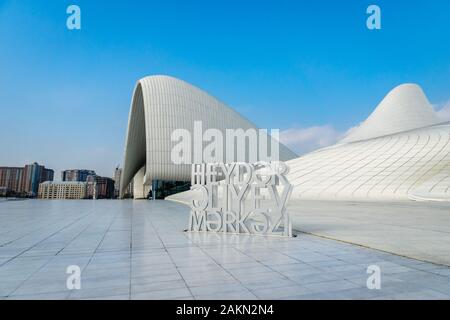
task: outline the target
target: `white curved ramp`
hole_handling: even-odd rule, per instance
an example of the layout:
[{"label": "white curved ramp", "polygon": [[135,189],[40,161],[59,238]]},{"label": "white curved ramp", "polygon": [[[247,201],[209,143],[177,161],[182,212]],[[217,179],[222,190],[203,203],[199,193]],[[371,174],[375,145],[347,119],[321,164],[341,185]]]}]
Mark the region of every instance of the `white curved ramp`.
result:
[{"label": "white curved ramp", "polygon": [[410,199],[418,201],[450,201],[450,173],[446,172],[445,173],[441,173],[434,176],[430,179],[425,182],[412,190],[408,195]]}]

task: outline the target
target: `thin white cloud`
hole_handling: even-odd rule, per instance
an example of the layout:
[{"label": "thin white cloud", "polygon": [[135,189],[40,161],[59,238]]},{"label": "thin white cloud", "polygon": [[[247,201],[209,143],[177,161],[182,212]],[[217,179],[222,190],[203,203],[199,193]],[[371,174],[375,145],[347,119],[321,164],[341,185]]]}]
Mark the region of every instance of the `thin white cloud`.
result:
[{"label": "thin white cloud", "polygon": [[299,154],[303,154],[321,148],[332,145],[342,139],[346,132],[340,132],[330,125],[324,125],[322,126],[315,126],[304,128],[291,128],[280,132],[280,141]]},{"label": "thin white cloud", "polygon": [[436,112],[440,120],[441,119],[443,121],[450,121],[450,101],[445,102],[447,103],[442,104],[439,106],[435,106]]}]

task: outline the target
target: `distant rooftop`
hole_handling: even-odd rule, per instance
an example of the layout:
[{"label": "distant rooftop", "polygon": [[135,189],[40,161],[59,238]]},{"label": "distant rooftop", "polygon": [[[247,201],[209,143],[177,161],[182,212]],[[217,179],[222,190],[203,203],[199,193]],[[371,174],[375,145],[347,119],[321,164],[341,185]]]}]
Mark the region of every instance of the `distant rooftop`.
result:
[{"label": "distant rooftop", "polygon": [[41,184],[47,184],[47,185],[51,184],[68,185],[85,185],[86,183],[87,182],[75,181],[46,181]]}]

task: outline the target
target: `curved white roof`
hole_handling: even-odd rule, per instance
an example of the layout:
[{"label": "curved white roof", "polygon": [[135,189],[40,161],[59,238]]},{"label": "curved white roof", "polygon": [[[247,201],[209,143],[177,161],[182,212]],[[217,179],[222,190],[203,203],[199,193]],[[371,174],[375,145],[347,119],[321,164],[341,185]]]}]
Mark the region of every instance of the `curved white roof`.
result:
[{"label": "curved white roof", "polygon": [[[187,164],[174,164],[171,160],[171,149],[174,144],[171,140],[171,133],[177,129],[185,129],[193,133],[194,121],[202,121],[202,131],[212,128],[218,129],[223,132],[227,129],[241,129],[245,130],[257,127],[235,111],[198,88],[183,81],[169,76],[149,76],[138,81],[135,88],[131,104],[125,149],[125,155],[121,186],[122,195],[131,180],[141,168],[145,167],[143,180],[147,185],[152,179],[190,181],[191,166]],[[279,148],[280,160],[289,160],[298,156],[286,147],[280,143]],[[224,143],[224,155],[226,147]]]},{"label": "curved white roof", "polygon": [[421,88],[415,84],[402,84],[390,91],[373,112],[365,121],[351,131],[341,142],[350,142],[369,139],[428,126],[439,123],[439,119]]}]

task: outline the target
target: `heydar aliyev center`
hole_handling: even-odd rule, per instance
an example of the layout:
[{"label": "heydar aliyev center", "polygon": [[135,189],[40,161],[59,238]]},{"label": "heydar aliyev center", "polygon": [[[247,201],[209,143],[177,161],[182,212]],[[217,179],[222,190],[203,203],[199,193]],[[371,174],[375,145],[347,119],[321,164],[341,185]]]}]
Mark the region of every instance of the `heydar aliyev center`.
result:
[{"label": "heydar aliyev center", "polygon": [[[420,87],[414,84],[403,84],[390,91],[368,118],[358,126],[354,128],[337,144],[298,157],[285,146],[280,145],[279,158],[290,166],[290,171],[287,177],[294,187],[291,202],[303,199],[377,201],[399,200],[436,201],[450,201],[450,122],[442,123]],[[136,85],[131,106],[125,151],[125,157],[121,187],[122,194],[133,178],[136,197],[144,197],[151,185],[155,191],[155,181],[190,181],[190,166],[173,164],[170,159],[170,133],[177,128],[186,128],[192,132],[194,121],[201,120],[204,126],[224,130],[228,128],[256,128],[253,124],[214,98],[197,88],[183,81],[164,76],[142,78]],[[186,201],[194,196],[191,190],[170,196],[173,200]],[[170,193],[166,195],[188,190],[188,186]]]},{"label": "heydar aliyev center", "polygon": [[[202,130],[215,129],[225,133],[226,129],[257,129],[255,125],[233,110],[198,88],[183,81],[169,76],[150,76],[139,80],[136,84],[131,105],[125,147],[125,156],[121,182],[121,197],[133,179],[134,198],[145,198],[151,188],[161,198],[173,193],[189,189],[191,177],[191,164],[175,164],[171,156],[171,152],[174,145],[171,134],[176,130],[185,129],[195,137],[195,122],[201,121]],[[277,143],[278,149],[276,160],[287,161],[298,156],[285,146]],[[258,135],[256,150],[258,161],[262,139]],[[266,134],[267,145],[273,146],[273,138]],[[246,155],[244,161],[249,158],[248,141]],[[192,147],[192,158],[195,158],[196,149]],[[223,155],[228,151],[223,143]],[[208,144],[203,141],[203,148]]]}]

